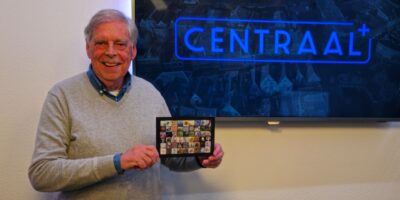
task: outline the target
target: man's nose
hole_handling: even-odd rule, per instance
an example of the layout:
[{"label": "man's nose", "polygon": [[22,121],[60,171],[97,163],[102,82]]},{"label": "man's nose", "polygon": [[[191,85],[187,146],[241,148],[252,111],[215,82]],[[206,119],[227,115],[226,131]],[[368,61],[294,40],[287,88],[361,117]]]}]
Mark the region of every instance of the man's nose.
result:
[{"label": "man's nose", "polygon": [[116,55],[116,50],[115,52],[114,44],[113,42],[109,42],[108,48],[106,50],[106,55],[112,57]]}]

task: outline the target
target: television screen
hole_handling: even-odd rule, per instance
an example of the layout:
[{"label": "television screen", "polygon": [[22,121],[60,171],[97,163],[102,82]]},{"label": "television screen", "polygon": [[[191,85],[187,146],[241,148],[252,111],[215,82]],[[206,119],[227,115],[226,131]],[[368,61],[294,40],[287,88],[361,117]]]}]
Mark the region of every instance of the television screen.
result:
[{"label": "television screen", "polygon": [[139,29],[138,53],[135,63],[135,73],[154,84],[164,97],[173,116],[251,117],[276,118],[281,120],[290,119],[359,119],[400,120],[400,2],[396,0],[306,0],[302,1],[292,0],[219,0],[213,1],[191,0],[155,0],[153,1],[135,1],[135,20]]}]

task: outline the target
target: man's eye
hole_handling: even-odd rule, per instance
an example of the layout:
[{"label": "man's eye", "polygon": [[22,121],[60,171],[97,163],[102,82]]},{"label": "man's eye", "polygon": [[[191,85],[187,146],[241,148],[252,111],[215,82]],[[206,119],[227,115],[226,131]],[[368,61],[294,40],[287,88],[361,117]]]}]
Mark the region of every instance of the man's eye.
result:
[{"label": "man's eye", "polygon": [[101,46],[105,46],[108,44],[106,42],[102,41],[97,41],[99,42],[95,42],[95,45],[101,47]]},{"label": "man's eye", "polygon": [[122,47],[126,47],[127,45],[127,43],[121,43],[123,42],[119,43],[116,43],[116,45]]}]

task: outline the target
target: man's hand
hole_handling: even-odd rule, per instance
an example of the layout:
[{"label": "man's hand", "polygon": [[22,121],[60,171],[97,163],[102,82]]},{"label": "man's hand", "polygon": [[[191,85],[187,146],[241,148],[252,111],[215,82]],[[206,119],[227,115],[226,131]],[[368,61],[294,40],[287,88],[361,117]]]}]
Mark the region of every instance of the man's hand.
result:
[{"label": "man's hand", "polygon": [[125,170],[133,168],[136,169],[142,169],[140,170],[146,169],[152,166],[157,162],[159,161],[159,155],[154,145],[147,145],[139,144],[126,151],[126,152],[121,155],[121,168]]},{"label": "man's hand", "polygon": [[215,144],[214,146],[214,150],[213,155],[212,155],[207,158],[199,158],[200,161],[203,167],[208,168],[215,168],[219,166],[222,161],[224,154],[223,150],[220,144]]}]

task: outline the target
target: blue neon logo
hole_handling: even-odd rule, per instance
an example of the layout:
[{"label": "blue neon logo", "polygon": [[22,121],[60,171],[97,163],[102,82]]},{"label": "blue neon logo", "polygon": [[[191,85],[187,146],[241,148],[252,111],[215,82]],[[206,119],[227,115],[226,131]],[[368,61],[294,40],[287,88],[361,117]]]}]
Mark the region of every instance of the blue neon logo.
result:
[{"label": "blue neon logo", "polygon": [[352,22],[327,22],[305,21],[284,21],[262,20],[223,19],[219,18],[200,18],[180,17],[175,22],[175,54],[177,58],[181,60],[204,61],[225,61],[258,62],[314,63],[339,64],[365,64],[369,62],[371,57],[372,38],[368,37],[370,31],[365,23],[360,27],[356,27]]}]

